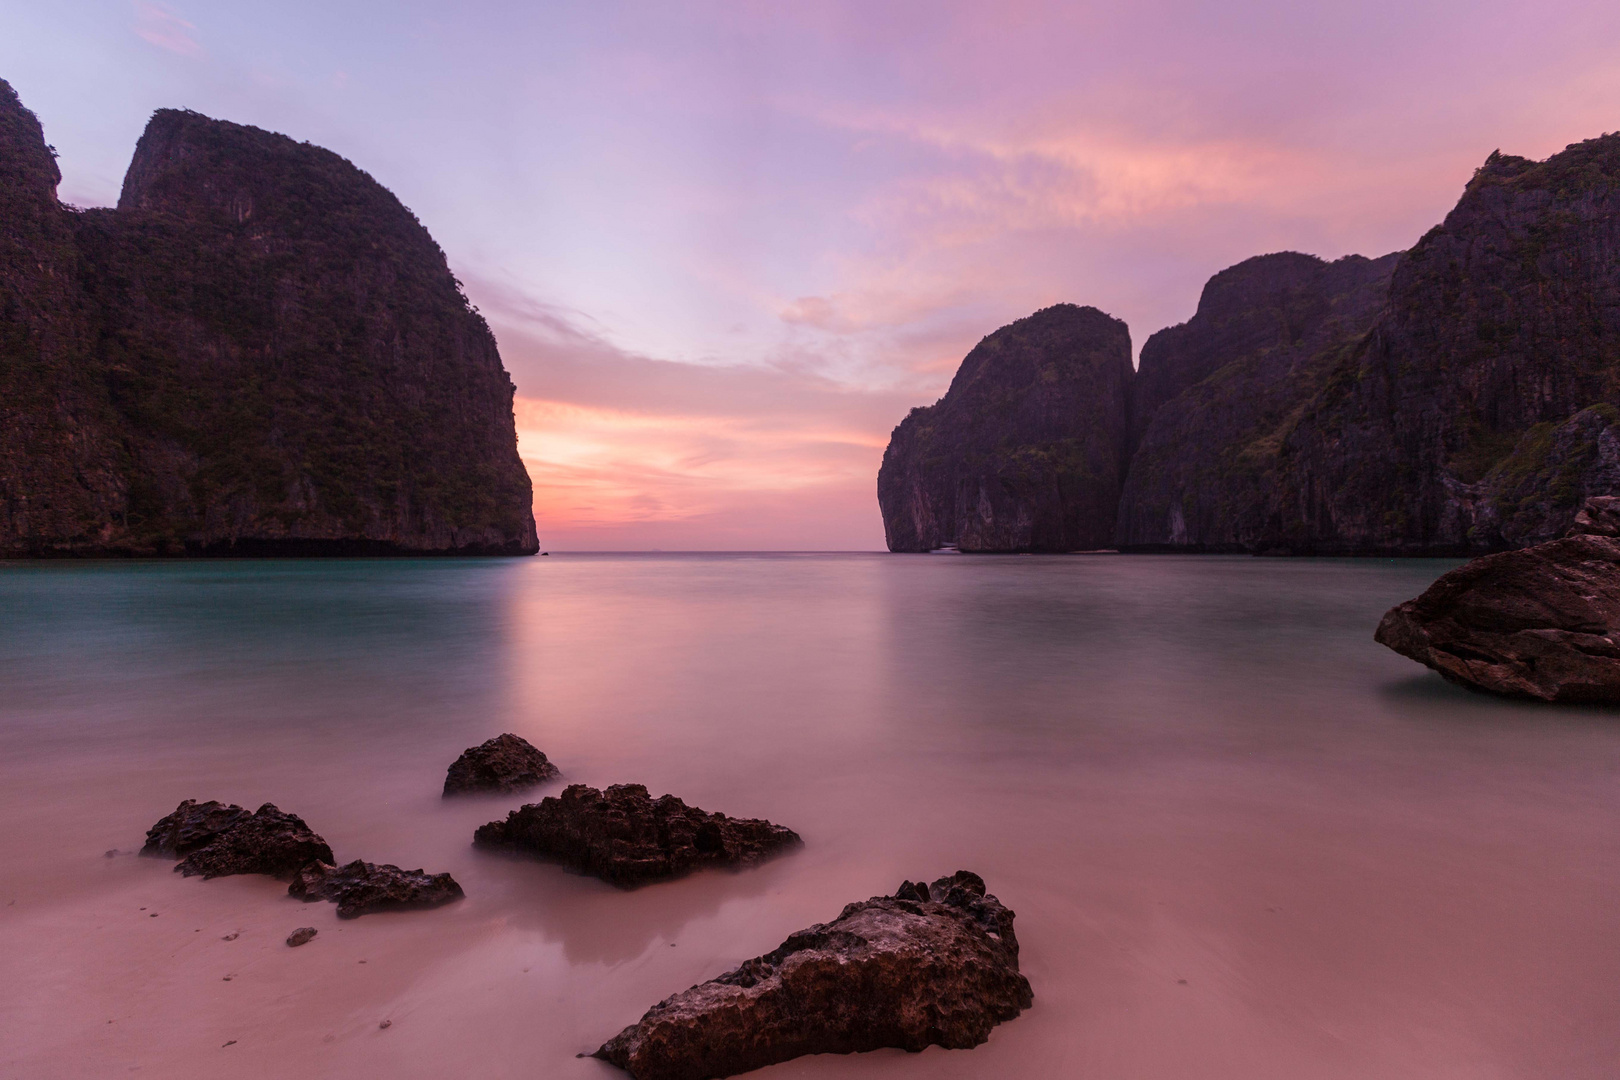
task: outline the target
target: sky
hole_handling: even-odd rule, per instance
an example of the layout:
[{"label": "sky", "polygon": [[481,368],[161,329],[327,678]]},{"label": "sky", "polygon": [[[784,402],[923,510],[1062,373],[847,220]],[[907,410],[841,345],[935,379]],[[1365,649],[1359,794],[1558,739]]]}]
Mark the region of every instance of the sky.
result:
[{"label": "sky", "polygon": [[112,205],[135,143],[153,109],[175,106],[284,133],[340,152],[392,190],[428,226],[493,329],[517,388],[516,418],[542,545],[553,550],[874,550],[884,546],[874,480],[889,433],[911,407],[936,401],[968,349],[999,326],[1059,301],[1094,305],[1129,323],[1133,344],[1192,315],[1204,280],[1252,254],[1295,249],[1328,258],[1402,250],[1442,218],[1492,149],[1538,158],[1620,126],[1620,3],[1482,0],[1030,2],[484,2],[160,3],[153,0],[0,0],[0,67],[60,153],[63,202]]}]

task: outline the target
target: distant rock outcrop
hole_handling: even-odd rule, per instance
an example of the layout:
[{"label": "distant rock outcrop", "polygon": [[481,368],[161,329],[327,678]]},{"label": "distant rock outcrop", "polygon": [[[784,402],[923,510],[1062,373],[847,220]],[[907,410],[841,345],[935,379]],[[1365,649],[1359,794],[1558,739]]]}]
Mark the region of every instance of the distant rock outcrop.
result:
[{"label": "distant rock outcrop", "polygon": [[504,733],[466,751],[448,768],[442,796],[475,793],[511,793],[525,790],[559,777],[561,772],[542,752],[520,737],[510,733]]},{"label": "distant rock outcrop", "polygon": [[1116,542],[1123,550],[1261,551],[1271,542],[1286,508],[1277,504],[1285,486],[1280,448],[1304,404],[1318,393],[1344,351],[1357,345],[1384,305],[1397,254],[1373,260],[1352,256],[1330,263],[1296,252],[1255,257],[1219,273],[1206,285],[1196,314],[1186,323],[1155,333],[1144,345],[1132,395],[1132,456],[1121,499]]},{"label": "distant rock outcrop", "polygon": [[[1208,282],[1194,318],[1148,339],[1138,372],[1115,380],[1130,387],[1124,477],[1115,534],[1047,542],[1019,528],[1052,518],[1051,484],[983,484],[968,463],[986,447],[1023,447],[1032,424],[1014,405],[1050,395],[969,394],[958,390],[985,365],[969,356],[946,398],[897,427],[878,481],[890,549],[924,550],[966,534],[963,550],[1059,550],[1116,545],[1125,550],[1238,551],[1331,555],[1466,555],[1522,547],[1563,535],[1583,498],[1620,491],[1620,133],[1572,145],[1541,163],[1494,153],[1472,178],[1454,210],[1409,251],[1371,261],[1354,255],[1331,263],[1293,252],[1257,257],[1223,271]],[[1071,395],[1053,400],[1052,422],[1099,430],[1095,419],[1116,409],[1116,386],[1046,377]],[[970,526],[974,506],[988,519],[1020,527],[977,534]],[[986,345],[1039,318],[992,334]],[[1086,521],[1109,517],[1093,503]]]},{"label": "distant rock outcrop", "polygon": [[788,828],[760,819],[738,819],[692,807],[670,794],[653,800],[644,786],[635,784],[612,785],[604,791],[576,783],[555,796],[510,812],[506,820],[487,823],[476,830],[474,841],[479,846],[520,851],[560,861],[622,888],[679,876],[704,867],[746,868],[803,842]]},{"label": "distant rock outcrop", "polygon": [[713,979],[665,999],[594,1054],[628,1071],[635,1080],[703,1080],[725,1077],[808,1054],[861,1052],[890,1047],[916,1052],[933,1045],[962,1050],[984,1043],[996,1024],[1015,1018],[1034,1003],[1031,987],[1019,970],[1013,912],[1001,905],[976,874],[963,871],[929,884],[906,881],[895,895],[849,904],[836,920],[794,933],[776,949]]},{"label": "distant rock outcrop", "polygon": [[967,355],[944,397],[933,406],[915,409],[894,431],[878,477],[878,494],[889,548],[894,551],[926,551],[952,544],[964,551],[1065,551],[1104,548],[1113,544],[1115,513],[1126,460],[1128,391],[1132,375],[1129,332],[1125,324],[1093,308],[1062,304],[1039,311],[986,337]]},{"label": "distant rock outcrop", "polygon": [[467,301],[438,246],[412,214],[372,178],[334,153],[269,132],[171,109],[156,112],[137,146],[116,210],[72,211],[55,200],[59,172],[35,118],[0,81],[0,557],[59,555],[530,553],[537,551],[529,479],[517,454],[510,383],[487,325]]},{"label": "distant rock outcrop", "polygon": [[1578,143],[1540,163],[1494,153],[1469,183],[1456,208],[1403,257],[1392,278],[1388,309],[1359,346],[1337,363],[1284,440],[1288,482],[1280,503],[1289,507],[1276,539],[1294,551],[1324,553],[1472,553],[1551,540],[1566,530],[1585,496],[1611,494],[1620,475],[1620,435],[1615,428],[1620,398],[1620,133]]},{"label": "distant rock outcrop", "polygon": [[1453,682],[1492,693],[1551,702],[1620,703],[1620,538],[1620,498],[1591,499],[1568,537],[1518,550],[1482,556],[1444,575],[1419,597],[1396,606],[1385,615],[1375,634],[1376,641],[1435,670]]}]

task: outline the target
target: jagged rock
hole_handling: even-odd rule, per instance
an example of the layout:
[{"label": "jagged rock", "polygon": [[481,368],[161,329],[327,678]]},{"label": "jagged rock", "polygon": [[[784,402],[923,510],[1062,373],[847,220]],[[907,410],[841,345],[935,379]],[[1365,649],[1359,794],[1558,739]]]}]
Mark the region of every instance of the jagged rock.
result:
[{"label": "jagged rock", "polygon": [[310,902],[327,899],[336,903],[339,918],[354,918],[363,914],[386,910],[431,908],[464,898],[462,887],[447,873],[429,875],[420,869],[407,871],[390,864],[375,864],[357,860],[339,867],[321,861],[308,863],[299,870],[289,887],[289,895]]},{"label": "jagged rock", "polygon": [[273,133],[172,109],[155,113],[136,147],[116,209],[69,210],[56,201],[59,173],[37,120],[0,81],[0,519],[0,557],[63,555],[529,553],[537,551],[530,482],[516,450],[512,386],[485,320],[471,307],[432,236],[392,194],[338,154]]},{"label": "jagged rock", "polygon": [[1127,325],[1094,308],[1060,304],[1008,325],[985,338],[966,356],[947,393],[933,406],[914,410],[893,432],[878,478],[878,496],[890,551],[926,551],[953,544],[963,551],[1065,551],[1104,548],[1113,544],[1115,513],[1126,461],[1127,395],[1133,371]]},{"label": "jagged rock", "polygon": [[847,905],[836,920],[795,933],[776,949],[714,979],[666,999],[601,1047],[594,1055],[627,1070],[635,1080],[706,1080],[733,1075],[807,1054],[861,1052],[890,1046],[916,1052],[932,1044],[960,1050],[984,1043],[995,1025],[1015,1017],[1034,1002],[1031,987],[1019,970],[1013,913],[987,892],[978,875],[963,871],[927,885],[905,881],[895,895]]},{"label": "jagged rock", "polygon": [[[1495,152],[1475,174],[1454,210],[1403,257],[1392,279],[1389,308],[1358,350],[1344,357],[1286,439],[1289,518],[1278,524],[1292,550],[1322,553],[1475,553],[1552,539],[1566,529],[1585,496],[1610,493],[1617,469],[1616,420],[1620,294],[1620,133],[1576,143],[1540,163]],[[1564,433],[1557,430],[1588,409],[1596,410]]]},{"label": "jagged rock", "polygon": [[292,932],[286,940],[286,944],[290,947],[302,946],[312,940],[319,933],[315,927],[301,927]]},{"label": "jagged rock", "polygon": [[141,855],[180,857],[206,845],[219,835],[251,818],[253,814],[239,806],[210,800],[202,803],[188,799],[181,802],[173,813],[159,820],[149,831]]},{"label": "jagged rock", "polygon": [[449,767],[443,789],[443,796],[466,793],[490,792],[511,793],[527,789],[560,777],[560,771],[543,753],[522,738],[510,733],[505,733],[467,750]]},{"label": "jagged rock", "polygon": [[1266,549],[1285,508],[1275,505],[1287,466],[1279,450],[1303,403],[1316,394],[1343,350],[1357,344],[1385,304],[1397,254],[1373,260],[1351,255],[1330,264],[1313,256],[1289,252],[1255,257],[1221,272],[1206,284],[1195,315],[1188,322],[1156,333],[1145,343],[1132,389],[1133,454],[1122,492],[1116,538],[1121,550],[1246,551]]},{"label": "jagged rock", "polygon": [[513,810],[504,821],[493,821],[475,830],[475,845],[521,851],[557,860],[625,889],[710,866],[748,867],[803,841],[791,830],[764,820],[734,818],[688,806],[679,798],[667,794],[653,801],[644,785],[630,784],[612,785],[603,791],[575,783],[556,796]]},{"label": "jagged rock", "polygon": [[1586,500],[1582,508],[1577,514],[1568,535],[1589,535],[1611,537],[1620,537],[1620,496],[1596,496]]},{"label": "jagged rock", "polygon": [[[1423,595],[1392,608],[1381,620],[1374,639],[1401,654],[1433,668],[1449,680],[1471,688],[1507,696],[1553,702],[1620,702],[1620,538],[1578,532],[1568,537],[1519,550],[1483,556],[1443,575]],[[1576,529],[1614,529],[1618,499],[1608,498],[1590,503]]]},{"label": "jagged rock", "polygon": [[265,803],[253,814],[212,837],[208,842],[190,851],[174,869],[186,876],[202,875],[206,878],[251,873],[288,878],[309,862],[317,860],[330,863],[335,861],[331,848],[296,815],[282,812],[273,804]]}]

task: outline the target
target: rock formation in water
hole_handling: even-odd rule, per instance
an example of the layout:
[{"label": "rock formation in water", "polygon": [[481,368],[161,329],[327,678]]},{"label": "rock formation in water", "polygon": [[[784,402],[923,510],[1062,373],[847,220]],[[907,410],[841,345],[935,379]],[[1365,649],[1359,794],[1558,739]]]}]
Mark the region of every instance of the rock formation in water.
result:
[{"label": "rock formation in water", "polygon": [[519,851],[557,860],[624,889],[710,867],[748,868],[803,841],[794,831],[765,820],[734,818],[688,806],[679,798],[667,794],[653,801],[644,785],[616,784],[602,791],[576,783],[555,796],[510,812],[506,820],[490,822],[476,829],[474,841],[478,846]]},{"label": "rock formation in water", "polygon": [[775,950],[661,1002],[595,1052],[640,1080],[702,1080],[729,1076],[808,1054],[860,1052],[889,1047],[918,1052],[931,1045],[963,1050],[985,1042],[995,1024],[1014,1018],[1033,1003],[1032,987],[1019,971],[1013,912],[1001,905],[976,874],[961,871],[931,884],[904,882],[897,894],[848,905],[836,920],[795,933]]},{"label": "rock formation in water", "polygon": [[1373,260],[1352,256],[1330,263],[1302,253],[1280,253],[1253,258],[1219,273],[1205,286],[1196,314],[1188,322],[1156,333],[1144,345],[1132,394],[1132,458],[1120,501],[1117,546],[1126,550],[1246,551],[1265,548],[1288,507],[1277,505],[1285,469],[1279,451],[1303,404],[1319,392],[1336,362],[1364,336],[1385,303],[1397,254]]},{"label": "rock formation in water", "polygon": [[[1351,257],[1331,263],[1292,253],[1264,256],[1232,267],[1210,280],[1193,319],[1150,337],[1130,387],[1125,473],[1115,536],[1080,543],[1029,543],[1027,550],[1053,550],[1115,543],[1126,550],[1247,551],[1310,554],[1471,554],[1526,546],[1563,535],[1584,498],[1620,490],[1620,133],[1576,144],[1540,163],[1493,153],[1447,218],[1407,252],[1374,260]],[[896,428],[880,478],[880,496],[891,550],[922,550],[954,537],[948,522],[974,504],[992,508],[997,521],[1036,520],[1050,499],[1004,484],[1005,502],[963,500],[957,489],[971,446],[1020,444],[1028,423],[1001,399],[964,400],[947,411],[948,398]],[[1069,423],[1086,423],[1114,406],[1114,387],[1081,392],[1062,407]],[[1018,550],[1000,538],[964,549]]]},{"label": "rock formation in water", "polygon": [[340,918],[352,918],[379,911],[433,908],[464,898],[463,888],[447,873],[429,875],[421,869],[407,871],[391,864],[375,864],[357,860],[339,867],[320,861],[308,863],[299,870],[289,887],[289,895],[310,902],[328,900],[337,903],[337,913]]},{"label": "rock formation in water", "polygon": [[36,119],[0,81],[0,555],[530,553],[537,551],[529,480],[517,454],[510,382],[485,321],[468,303],[437,245],[413,215],[368,175],[329,151],[264,131],[171,109],[156,112],[138,144],[116,209],[74,211],[57,203],[58,169]]},{"label": "rock formation in water", "polygon": [[1390,609],[1378,627],[1374,639],[1401,654],[1433,668],[1449,680],[1475,689],[1508,696],[1554,702],[1620,702],[1620,538],[1620,497],[1591,499],[1567,537],[1518,550],[1482,556],[1444,575],[1419,597]]},{"label": "rock formation in water", "polygon": [[442,796],[471,793],[514,793],[560,777],[560,771],[543,753],[522,738],[510,733],[504,733],[466,751],[448,768]]},{"label": "rock formation in water", "polygon": [[188,876],[200,875],[206,878],[250,873],[289,878],[310,861],[335,862],[330,846],[296,815],[283,812],[268,802],[251,815],[237,805],[186,800],[149,830],[142,854],[184,856],[174,869]]},{"label": "rock formation in water", "polygon": [[1071,551],[1112,546],[1117,502],[1126,459],[1128,391],[1132,375],[1129,332],[1125,324],[1093,308],[1061,304],[1038,312],[986,336],[966,357],[946,393],[934,406],[914,409],[894,431],[878,476],[878,494],[888,546],[892,551],[926,551],[953,544],[963,551]]}]

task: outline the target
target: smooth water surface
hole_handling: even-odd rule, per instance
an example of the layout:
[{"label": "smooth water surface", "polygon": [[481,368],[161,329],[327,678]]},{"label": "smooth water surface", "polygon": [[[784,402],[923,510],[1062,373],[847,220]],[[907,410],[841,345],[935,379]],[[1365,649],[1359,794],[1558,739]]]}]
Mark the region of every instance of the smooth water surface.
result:
[{"label": "smooth water surface", "polygon": [[[1613,1077],[1620,1043],[1620,713],[1511,704],[1462,692],[1370,640],[1381,611],[1423,589],[1448,563],[1229,558],[594,555],[509,560],[0,564],[0,1077],[621,1077],[587,1052],[654,1003],[906,879],[974,869],[1013,910],[1036,1005],[975,1050],[806,1057],[759,1077],[1087,1077],[1101,1080]],[[472,850],[471,831],[525,799],[440,800],[444,769],[465,747],[510,729],[547,751],[572,782],[641,782],[712,810],[775,819],[805,835],[806,848],[764,866],[623,892],[556,867]],[[134,857],[147,827],[185,797],[278,805],[305,817],[339,856],[454,872],[469,898],[446,909],[338,920],[331,904],[301,905],[269,878],[181,879],[166,861]],[[321,929],[308,947],[281,944],[300,924]]]}]

